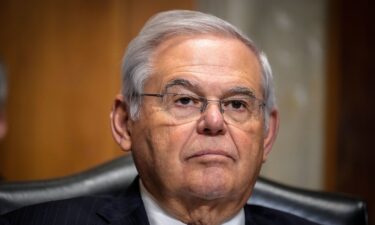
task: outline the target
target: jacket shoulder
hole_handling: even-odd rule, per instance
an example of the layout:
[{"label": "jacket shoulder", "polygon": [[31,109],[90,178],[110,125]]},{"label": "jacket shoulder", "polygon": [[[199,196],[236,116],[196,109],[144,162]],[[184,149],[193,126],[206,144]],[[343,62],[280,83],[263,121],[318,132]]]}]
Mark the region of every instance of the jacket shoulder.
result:
[{"label": "jacket shoulder", "polygon": [[63,200],[53,201],[25,207],[8,213],[3,216],[3,221],[0,225],[5,224],[17,225],[40,224],[49,224],[53,225],[68,224],[76,225],[81,224],[94,224],[92,225],[106,224],[105,220],[96,214],[97,210],[113,198],[112,196],[88,196],[86,197],[82,197]]},{"label": "jacket shoulder", "polygon": [[265,207],[256,205],[245,205],[246,224],[269,225],[318,225],[317,223],[310,221],[292,214],[285,212]]}]

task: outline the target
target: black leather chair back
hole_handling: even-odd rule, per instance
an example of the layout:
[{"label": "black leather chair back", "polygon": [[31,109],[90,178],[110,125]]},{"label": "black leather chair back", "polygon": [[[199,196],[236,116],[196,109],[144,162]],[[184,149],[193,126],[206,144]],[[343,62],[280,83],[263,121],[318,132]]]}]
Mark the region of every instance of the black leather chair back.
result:
[{"label": "black leather chair back", "polygon": [[[116,192],[126,189],[130,184],[137,174],[131,157],[121,157],[92,169],[75,175],[56,179],[37,181],[4,183],[0,183],[0,215],[24,206],[54,200],[70,198],[85,195],[102,194]],[[368,225],[366,204],[361,200],[351,197],[336,194],[305,190],[291,187],[267,180],[263,178],[259,178],[255,186],[253,194],[249,201],[250,204],[256,204],[288,212],[318,223],[330,225]]]}]

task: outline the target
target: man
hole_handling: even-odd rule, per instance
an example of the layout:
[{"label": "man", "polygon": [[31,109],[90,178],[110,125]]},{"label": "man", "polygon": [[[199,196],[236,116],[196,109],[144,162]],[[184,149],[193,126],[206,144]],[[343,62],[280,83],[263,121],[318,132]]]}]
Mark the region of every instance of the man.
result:
[{"label": "man", "polygon": [[127,191],[117,197],[85,197],[48,203],[20,209],[3,217],[11,224],[66,224],[149,224],[153,225],[184,224],[210,225],[279,224],[314,224],[303,219],[281,212],[256,206],[245,205],[249,198],[263,162],[267,159],[276,136],[279,118],[274,99],[271,70],[265,55],[244,35],[230,24],[213,16],[191,11],[169,11],[154,16],[145,26],[139,34],[129,45],[124,59],[122,93],[116,97],[111,118],[113,136],[123,150],[132,152],[139,176]]}]

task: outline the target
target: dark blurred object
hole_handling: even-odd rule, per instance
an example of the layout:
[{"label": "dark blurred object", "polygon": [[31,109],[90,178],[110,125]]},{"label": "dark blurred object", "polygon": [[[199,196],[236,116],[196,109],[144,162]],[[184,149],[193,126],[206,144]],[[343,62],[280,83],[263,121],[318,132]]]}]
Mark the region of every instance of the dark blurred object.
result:
[{"label": "dark blurred object", "polygon": [[[5,183],[0,184],[0,215],[23,206],[47,201],[70,198],[85,195],[100,194],[116,192],[124,190],[132,181],[138,175],[134,165],[131,156],[116,159],[97,167],[79,174],[58,179],[38,181]],[[283,185],[262,178],[258,178],[252,197],[248,200],[250,204],[256,204],[288,212],[307,219],[321,224],[340,225],[347,225],[351,224],[362,225],[367,225],[367,211],[365,203],[358,199],[336,194],[304,190]]]},{"label": "dark blurred object", "polygon": [[360,196],[368,202],[369,224],[375,225],[375,178],[374,174],[375,168],[375,118],[374,114],[375,108],[375,103],[373,99],[375,95],[375,78],[374,74],[375,66],[373,60],[375,27],[373,22],[375,18],[373,2],[369,0],[360,0],[356,1],[346,0],[331,0],[330,14],[331,16],[329,30],[328,49],[329,47],[327,82],[327,107],[328,111],[326,123],[327,129],[327,150],[326,163],[327,173],[326,186],[329,191],[338,191]]}]

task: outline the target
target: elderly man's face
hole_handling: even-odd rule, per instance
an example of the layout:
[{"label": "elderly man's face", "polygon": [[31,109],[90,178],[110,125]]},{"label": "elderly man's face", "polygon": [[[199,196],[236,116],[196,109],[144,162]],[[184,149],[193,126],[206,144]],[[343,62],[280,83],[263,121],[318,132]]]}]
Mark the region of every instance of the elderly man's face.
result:
[{"label": "elderly man's face", "polygon": [[[209,200],[231,198],[238,198],[245,202],[250,194],[261,165],[270,150],[273,139],[273,134],[268,134],[264,129],[264,116],[261,108],[258,115],[253,115],[246,121],[235,122],[227,120],[226,112],[221,112],[218,102],[210,102],[202,113],[192,119],[190,115],[181,117],[172,112],[170,104],[183,107],[195,103],[186,98],[176,99],[168,103],[161,98],[153,96],[144,96],[139,119],[128,123],[127,128],[131,142],[123,147],[131,149],[142,180],[147,189],[160,201],[166,198],[181,199],[195,197],[202,200]],[[153,55],[153,73],[145,84],[144,93],[186,93],[196,96],[201,96],[211,100],[215,100],[253,93],[257,98],[262,99],[261,70],[258,60],[253,53],[241,42],[235,39],[219,37],[208,35],[201,36],[175,37],[161,44]]]}]

